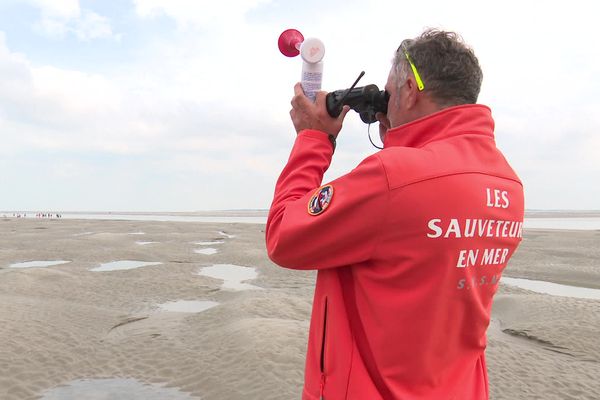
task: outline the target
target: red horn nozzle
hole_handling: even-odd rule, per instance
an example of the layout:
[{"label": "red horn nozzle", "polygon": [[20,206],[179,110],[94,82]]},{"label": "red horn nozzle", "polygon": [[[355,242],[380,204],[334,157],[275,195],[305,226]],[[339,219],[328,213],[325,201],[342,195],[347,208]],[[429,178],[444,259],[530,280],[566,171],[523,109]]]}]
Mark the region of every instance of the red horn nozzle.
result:
[{"label": "red horn nozzle", "polygon": [[280,36],[278,40],[278,45],[280,52],[284,55],[288,57],[295,57],[300,53],[298,44],[303,43],[304,39],[303,35],[299,31],[295,29],[286,29]]}]

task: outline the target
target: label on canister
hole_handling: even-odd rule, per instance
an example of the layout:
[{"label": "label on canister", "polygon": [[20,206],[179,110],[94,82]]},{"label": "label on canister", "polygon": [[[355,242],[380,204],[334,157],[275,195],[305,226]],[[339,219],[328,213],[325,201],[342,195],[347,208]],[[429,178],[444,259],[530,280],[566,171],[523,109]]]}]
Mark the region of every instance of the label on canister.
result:
[{"label": "label on canister", "polygon": [[321,90],[322,77],[323,73],[323,63],[319,62],[314,64],[303,62],[303,66],[301,80],[302,87],[306,96],[312,101],[315,102],[316,93]]}]

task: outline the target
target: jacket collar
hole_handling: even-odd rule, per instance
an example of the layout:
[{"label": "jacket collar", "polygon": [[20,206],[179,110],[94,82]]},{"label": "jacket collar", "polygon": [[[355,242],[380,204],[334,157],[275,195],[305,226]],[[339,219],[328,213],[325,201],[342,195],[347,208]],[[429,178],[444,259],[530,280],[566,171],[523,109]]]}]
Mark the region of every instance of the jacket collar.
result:
[{"label": "jacket collar", "polygon": [[487,106],[476,104],[470,104],[450,107],[397,127],[391,129],[387,132],[384,143],[384,148],[395,146],[412,147],[421,147],[433,141],[445,139],[464,134],[471,134],[482,135],[494,138],[494,122],[491,114],[491,110]]}]

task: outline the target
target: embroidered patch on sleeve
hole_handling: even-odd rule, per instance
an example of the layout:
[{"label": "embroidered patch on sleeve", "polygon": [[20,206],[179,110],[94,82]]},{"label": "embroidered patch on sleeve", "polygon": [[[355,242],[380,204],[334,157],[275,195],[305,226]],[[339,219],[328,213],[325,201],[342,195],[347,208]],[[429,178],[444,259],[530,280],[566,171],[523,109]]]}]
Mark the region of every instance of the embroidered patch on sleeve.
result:
[{"label": "embroidered patch on sleeve", "polygon": [[318,215],[324,212],[329,206],[331,202],[333,195],[334,190],[332,185],[327,185],[318,189],[309,201],[308,206],[308,213],[314,216]]}]

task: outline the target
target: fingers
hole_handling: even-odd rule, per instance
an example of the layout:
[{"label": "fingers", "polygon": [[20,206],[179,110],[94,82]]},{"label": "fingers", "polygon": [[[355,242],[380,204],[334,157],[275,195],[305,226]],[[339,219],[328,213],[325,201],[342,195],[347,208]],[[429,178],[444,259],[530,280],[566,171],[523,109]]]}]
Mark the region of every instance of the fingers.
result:
[{"label": "fingers", "polygon": [[318,108],[322,107],[322,105],[326,103],[326,100],[327,92],[323,91],[319,91],[316,93],[315,102],[315,106],[316,104]]},{"label": "fingers", "polygon": [[379,135],[382,143],[384,143],[387,132],[390,127],[391,124],[386,114],[379,112],[377,114],[376,112],[376,117],[379,122]]},{"label": "fingers", "polygon": [[390,128],[390,122],[386,114],[379,112],[375,114],[376,119],[380,122],[380,124],[384,126],[386,130]]},{"label": "fingers", "polygon": [[299,82],[294,85],[294,92],[295,96],[304,95],[304,92],[302,86],[300,82]]},{"label": "fingers", "polygon": [[317,92],[315,98],[315,102],[311,101],[305,94],[300,83],[297,83],[294,87],[294,95],[291,101],[292,108],[290,111],[290,116],[297,132],[307,129],[312,129],[321,131],[336,137],[340,130],[345,116],[351,107],[345,105],[337,118],[332,118],[327,110],[327,92],[321,91]]},{"label": "fingers", "polygon": [[344,106],[343,106],[342,110],[338,118],[338,120],[343,121],[346,115],[350,110],[351,109],[350,106],[346,105]]},{"label": "fingers", "polygon": [[310,106],[312,103],[306,96],[303,91],[301,83],[297,83],[294,87],[294,92],[295,94],[291,101],[291,103],[292,107],[296,108],[300,108]]}]

